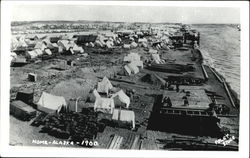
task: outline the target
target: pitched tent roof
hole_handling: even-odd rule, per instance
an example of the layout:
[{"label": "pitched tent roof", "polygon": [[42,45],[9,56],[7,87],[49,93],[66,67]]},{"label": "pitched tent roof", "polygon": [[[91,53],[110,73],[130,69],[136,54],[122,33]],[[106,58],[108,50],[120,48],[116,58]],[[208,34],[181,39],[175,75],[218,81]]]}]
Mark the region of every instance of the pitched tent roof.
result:
[{"label": "pitched tent roof", "polygon": [[51,40],[47,38],[42,41],[45,43],[45,44],[47,48],[51,49],[58,48],[58,47],[57,43],[52,43],[49,41]]},{"label": "pitched tent roof", "polygon": [[101,97],[95,88],[93,91],[93,93],[96,98],[100,98]]},{"label": "pitched tent roof", "polygon": [[131,43],[131,47],[135,48],[139,45],[137,43],[133,42]]},{"label": "pitched tent roof", "polygon": [[89,92],[87,99],[86,103],[87,102],[89,102],[94,103],[96,99],[97,98],[101,98],[100,94],[98,93],[96,89],[94,89],[94,90]]},{"label": "pitched tent roof", "polygon": [[95,44],[97,47],[103,47],[103,45],[101,41],[97,40],[96,39]]},{"label": "pitched tent roof", "polygon": [[50,49],[45,49],[44,52],[45,53],[48,55],[52,55],[52,51],[51,53]]},{"label": "pitched tent roof", "polygon": [[57,43],[58,47],[60,47],[64,50],[69,50],[69,48],[73,45],[71,44],[70,44],[68,40],[59,40]]},{"label": "pitched tent roof", "polygon": [[138,61],[134,61],[130,62],[132,63],[138,67],[143,68],[143,61],[140,61],[136,60]]},{"label": "pitched tent roof", "polygon": [[38,55],[35,50],[31,50],[33,51],[27,51],[26,56],[27,56],[32,59],[37,57]]},{"label": "pitched tent roof", "polygon": [[124,67],[125,73],[129,75],[130,76],[131,75],[131,71],[129,67],[126,65]]},{"label": "pitched tent roof", "polygon": [[38,56],[42,55],[43,53],[44,52],[40,49],[36,49],[34,50]]},{"label": "pitched tent roof", "polygon": [[45,43],[41,41],[40,41],[38,42],[37,42],[34,48],[37,49],[39,49],[44,50],[46,47]]},{"label": "pitched tent roof", "polygon": [[152,54],[159,52],[157,50],[151,49],[150,48],[149,53],[153,53]]},{"label": "pitched tent roof", "polygon": [[129,63],[128,66],[132,73],[137,74],[139,72],[139,68],[137,67],[135,63],[131,62],[133,63]]},{"label": "pitched tent roof", "polygon": [[124,57],[124,61],[129,61],[127,62],[136,61],[140,61],[140,55],[137,53],[132,53],[134,52],[131,53]]},{"label": "pitched tent roof", "polygon": [[158,64],[163,64],[164,63],[160,58],[159,54],[152,54],[152,57],[155,63]]},{"label": "pitched tent roof", "polygon": [[100,111],[105,113],[109,113],[112,114],[115,106],[114,103],[114,102],[113,98],[101,98],[97,97],[94,105],[94,110],[96,111]]},{"label": "pitched tent roof", "polygon": [[135,115],[134,111],[128,110],[126,110],[114,109],[112,117],[113,120],[117,120],[121,121],[130,122],[132,123],[132,127],[135,128]]},{"label": "pitched tent roof", "polygon": [[112,94],[112,98],[114,98],[118,96],[118,97],[121,102],[126,104],[126,108],[128,108],[130,104],[130,98],[125,94],[123,90],[121,90],[119,91],[113,95]]},{"label": "pitched tent roof", "polygon": [[17,48],[18,44],[18,40],[14,37],[12,37],[11,40],[11,50],[15,50]]},{"label": "pitched tent roof", "polygon": [[73,50],[75,52],[83,53],[84,51],[85,50],[81,47],[75,44],[74,43]]},{"label": "pitched tent roof", "polygon": [[145,38],[140,38],[139,37],[138,42],[141,43],[147,42],[147,39]]},{"label": "pitched tent roof", "polygon": [[123,47],[123,48],[127,49],[130,49],[130,45],[128,44],[124,44]]},{"label": "pitched tent roof", "polygon": [[112,84],[111,83],[106,76],[105,76],[101,82],[98,82],[97,91],[101,93],[105,93],[108,94],[108,91],[113,88]]},{"label": "pitched tent roof", "polygon": [[57,96],[44,92],[43,92],[38,102],[37,103],[37,107],[38,109],[47,113],[60,112],[60,111],[63,106],[65,107],[67,106],[65,98],[61,96]]}]

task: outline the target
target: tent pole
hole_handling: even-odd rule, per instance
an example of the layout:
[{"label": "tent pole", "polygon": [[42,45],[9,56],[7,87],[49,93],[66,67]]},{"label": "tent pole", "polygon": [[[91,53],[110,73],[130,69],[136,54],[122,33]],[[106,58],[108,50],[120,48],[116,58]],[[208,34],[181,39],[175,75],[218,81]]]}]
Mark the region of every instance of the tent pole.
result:
[{"label": "tent pole", "polygon": [[78,101],[80,98],[79,96],[76,100],[75,111],[76,112],[77,112],[78,106]]}]

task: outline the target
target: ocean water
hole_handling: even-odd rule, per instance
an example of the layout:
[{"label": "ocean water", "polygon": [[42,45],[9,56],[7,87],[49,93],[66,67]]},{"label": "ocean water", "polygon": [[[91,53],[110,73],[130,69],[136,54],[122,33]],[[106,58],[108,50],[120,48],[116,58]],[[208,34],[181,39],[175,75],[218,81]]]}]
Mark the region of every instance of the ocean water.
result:
[{"label": "ocean water", "polygon": [[235,92],[240,96],[240,34],[241,32],[237,29],[236,25],[227,25],[204,24],[200,25],[195,25],[191,27],[197,29],[200,33],[200,48],[202,53],[206,59],[206,63],[213,67],[222,75],[223,75],[226,80],[230,85]]}]

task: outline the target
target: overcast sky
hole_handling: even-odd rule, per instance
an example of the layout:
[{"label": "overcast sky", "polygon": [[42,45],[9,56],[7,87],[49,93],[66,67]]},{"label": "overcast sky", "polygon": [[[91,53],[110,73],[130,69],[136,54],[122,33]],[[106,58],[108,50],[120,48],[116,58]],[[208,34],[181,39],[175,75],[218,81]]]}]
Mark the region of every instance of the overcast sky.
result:
[{"label": "overcast sky", "polygon": [[170,22],[193,23],[240,23],[240,9],[236,8],[196,7],[177,7],[145,6],[96,6],[58,5],[24,5],[20,6],[14,6],[12,10],[12,21],[34,21],[45,20],[89,20],[123,22]]}]

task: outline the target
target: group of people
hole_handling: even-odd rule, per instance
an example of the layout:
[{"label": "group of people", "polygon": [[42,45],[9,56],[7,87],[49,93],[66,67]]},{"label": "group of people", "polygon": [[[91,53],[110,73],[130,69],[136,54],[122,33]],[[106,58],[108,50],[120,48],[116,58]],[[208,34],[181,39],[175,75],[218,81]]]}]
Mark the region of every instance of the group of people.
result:
[{"label": "group of people", "polygon": [[[164,106],[168,107],[172,107],[172,103],[170,98],[166,96],[165,96],[163,100],[163,102]],[[189,105],[189,102],[187,96],[189,95],[185,94],[187,95],[182,98],[184,100],[184,104],[182,105],[187,106]],[[176,92],[179,92],[180,90],[178,82],[176,85]],[[167,84],[165,86],[167,88],[169,88],[171,84],[168,84],[168,81],[167,83],[166,81]],[[184,89],[183,91],[185,92]]]}]

